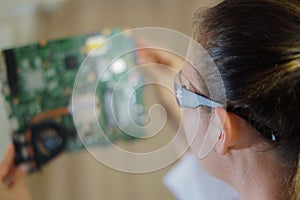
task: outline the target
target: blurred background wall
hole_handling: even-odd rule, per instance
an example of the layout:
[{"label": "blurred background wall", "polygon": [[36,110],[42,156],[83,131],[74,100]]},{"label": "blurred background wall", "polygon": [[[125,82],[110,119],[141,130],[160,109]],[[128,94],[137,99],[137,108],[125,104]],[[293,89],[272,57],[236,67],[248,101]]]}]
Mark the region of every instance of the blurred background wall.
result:
[{"label": "blurred background wall", "polygon": [[[168,28],[176,30],[191,36],[191,26],[193,13],[199,8],[209,6],[216,4],[220,0],[102,0],[0,0],[0,48],[8,47],[33,42],[42,39],[52,39],[93,32],[110,27],[135,27],[156,26]],[[102,199],[116,200],[157,199],[174,199],[171,193],[162,185],[162,178],[172,166],[166,168],[155,172],[139,175],[129,174],[118,172],[101,164],[85,151],[77,153],[62,155],[53,162],[48,165],[42,172],[35,174],[30,177],[30,188],[33,196],[33,200],[79,200],[83,199],[87,200]],[[159,138],[159,142],[167,141],[171,137],[176,128],[169,123],[162,131],[163,135]],[[136,142],[124,145],[140,148],[150,145],[146,142]],[[5,129],[5,123],[2,122],[1,130]],[[8,133],[2,132],[1,139]]]}]

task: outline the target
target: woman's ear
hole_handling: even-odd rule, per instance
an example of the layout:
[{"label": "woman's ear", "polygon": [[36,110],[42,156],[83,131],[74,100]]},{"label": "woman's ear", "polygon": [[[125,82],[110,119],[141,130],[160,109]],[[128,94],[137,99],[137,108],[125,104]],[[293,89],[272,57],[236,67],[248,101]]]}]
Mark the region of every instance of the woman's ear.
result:
[{"label": "woman's ear", "polygon": [[235,144],[237,133],[235,126],[233,126],[233,119],[231,115],[232,114],[228,112],[223,108],[216,108],[215,110],[215,114],[218,119],[220,124],[221,124],[221,132],[216,146],[218,154],[224,155],[226,154],[231,146]]}]

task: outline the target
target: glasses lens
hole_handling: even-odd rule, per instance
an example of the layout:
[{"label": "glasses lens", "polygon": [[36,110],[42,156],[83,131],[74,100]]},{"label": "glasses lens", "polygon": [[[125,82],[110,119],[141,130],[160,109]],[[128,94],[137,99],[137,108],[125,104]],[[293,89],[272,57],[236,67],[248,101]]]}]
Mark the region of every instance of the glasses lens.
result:
[{"label": "glasses lens", "polygon": [[183,86],[182,79],[184,79],[184,78],[181,73],[181,71],[175,76],[174,85],[175,94],[179,107],[190,108],[196,108],[202,104],[198,101],[197,94],[193,92],[188,90],[184,84]]},{"label": "glasses lens", "polygon": [[174,78],[174,91],[177,102],[180,108],[182,106],[183,100],[182,89],[181,91],[182,87],[180,81],[180,72],[176,74]]},{"label": "glasses lens", "polygon": [[184,79],[180,71],[175,77],[174,82],[174,86],[175,94],[179,107],[192,108],[196,108],[200,106],[206,106],[212,108],[219,107],[223,106],[222,105],[216,102],[215,102],[204,96],[196,93],[186,88],[186,86],[182,84],[182,79]]}]

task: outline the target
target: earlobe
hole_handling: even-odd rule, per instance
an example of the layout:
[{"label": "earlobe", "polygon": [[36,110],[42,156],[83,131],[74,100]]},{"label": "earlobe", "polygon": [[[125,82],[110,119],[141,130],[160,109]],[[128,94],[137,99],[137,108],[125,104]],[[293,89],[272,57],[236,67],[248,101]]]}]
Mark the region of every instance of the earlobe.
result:
[{"label": "earlobe", "polygon": [[219,139],[216,146],[218,154],[224,155],[228,152],[229,148],[234,141],[234,135],[233,131],[231,124],[230,114],[223,108],[216,108],[215,111],[215,113],[217,117],[222,128],[221,127],[221,131]]},{"label": "earlobe", "polygon": [[229,147],[228,136],[227,134],[229,134],[223,131],[225,130],[222,130],[218,141],[217,144],[217,150],[219,154],[224,155],[227,153]]}]

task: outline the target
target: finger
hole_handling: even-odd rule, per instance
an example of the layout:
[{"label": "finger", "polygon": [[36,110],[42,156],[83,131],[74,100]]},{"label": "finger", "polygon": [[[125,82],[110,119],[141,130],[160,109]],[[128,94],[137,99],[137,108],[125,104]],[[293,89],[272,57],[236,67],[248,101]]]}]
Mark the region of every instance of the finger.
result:
[{"label": "finger", "polygon": [[0,164],[0,179],[3,180],[7,175],[10,169],[13,164],[14,158],[14,153],[15,153],[13,144],[10,144],[5,154],[5,156],[1,163]]},{"label": "finger", "polygon": [[5,176],[3,177],[2,182],[7,186],[9,186],[14,180],[15,175],[17,171],[17,168],[13,167],[10,167],[9,170]]},{"label": "finger", "polygon": [[155,56],[154,56],[151,54],[149,54],[149,51],[145,49],[141,49],[136,51],[137,57],[138,59],[137,60],[138,64],[142,65],[143,64],[155,63],[157,62]]},{"label": "finger", "polygon": [[161,64],[165,66],[170,67],[177,70],[181,69],[184,63],[185,59],[182,57],[174,53],[167,51],[159,49],[142,49],[137,51],[137,55],[138,59],[142,59],[143,60],[147,62],[145,63],[150,63],[148,62],[154,63]]},{"label": "finger", "polygon": [[23,166],[20,166],[16,171],[13,182],[12,183],[10,187],[13,189],[16,189],[22,187],[27,186],[27,182],[28,176],[26,170]]},{"label": "finger", "polygon": [[170,62],[169,58],[171,57],[170,55],[171,53],[161,49],[157,49],[145,48],[146,49],[142,49],[138,50],[137,55],[146,56],[153,59],[154,60],[158,63],[165,64],[169,63]]},{"label": "finger", "polygon": [[161,56],[162,50],[158,50],[146,48],[144,49],[140,49],[136,51],[138,57],[147,58],[147,60],[149,60],[156,63],[160,63],[161,59],[162,60]]}]

